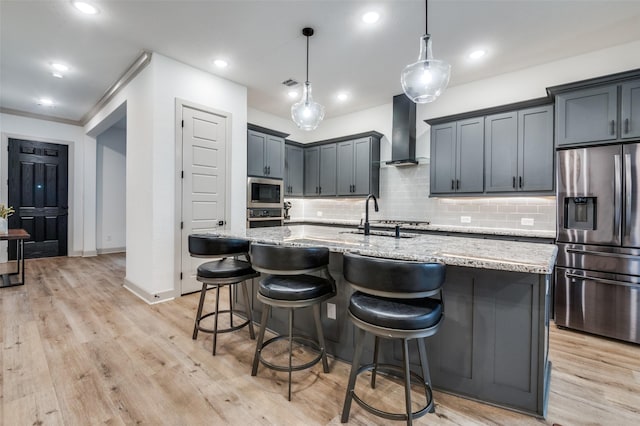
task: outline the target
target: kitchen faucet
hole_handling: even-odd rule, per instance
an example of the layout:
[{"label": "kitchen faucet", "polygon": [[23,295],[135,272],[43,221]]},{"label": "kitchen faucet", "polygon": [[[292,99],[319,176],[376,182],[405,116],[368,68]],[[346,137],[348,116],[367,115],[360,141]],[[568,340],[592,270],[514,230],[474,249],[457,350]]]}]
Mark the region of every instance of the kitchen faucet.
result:
[{"label": "kitchen faucet", "polygon": [[367,195],[367,197],[365,205],[366,205],[365,210],[365,212],[364,235],[370,235],[369,213],[369,201],[372,197],[373,198],[374,204],[374,210],[378,213],[379,209],[376,197],[372,194]]}]

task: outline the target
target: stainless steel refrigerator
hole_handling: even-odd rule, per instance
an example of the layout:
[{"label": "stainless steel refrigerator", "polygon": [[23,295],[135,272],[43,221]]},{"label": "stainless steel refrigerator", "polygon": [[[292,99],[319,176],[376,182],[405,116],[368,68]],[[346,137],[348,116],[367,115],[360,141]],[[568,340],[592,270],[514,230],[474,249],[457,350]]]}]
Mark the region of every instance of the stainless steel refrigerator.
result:
[{"label": "stainless steel refrigerator", "polygon": [[633,143],[562,150],[557,152],[558,256],[556,265],[555,316],[558,325],[640,344],[640,177],[637,170],[640,165],[640,143]]}]

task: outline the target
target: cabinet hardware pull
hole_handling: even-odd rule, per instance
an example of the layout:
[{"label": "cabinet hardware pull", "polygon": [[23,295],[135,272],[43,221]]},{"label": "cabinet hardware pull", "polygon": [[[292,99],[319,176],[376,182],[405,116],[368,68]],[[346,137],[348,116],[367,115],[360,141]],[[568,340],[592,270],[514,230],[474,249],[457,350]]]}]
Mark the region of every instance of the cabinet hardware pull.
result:
[{"label": "cabinet hardware pull", "polygon": [[519,188],[522,188],[523,186],[523,180],[521,176],[519,176]]},{"label": "cabinet hardware pull", "polygon": [[454,190],[455,188],[455,182],[452,178],[451,185],[451,190]]},{"label": "cabinet hardware pull", "polygon": [[318,194],[319,193],[318,186],[316,186],[315,189],[315,193]]},{"label": "cabinet hardware pull", "polygon": [[460,180],[456,180],[456,189],[459,190],[460,188]]},{"label": "cabinet hardware pull", "polygon": [[270,166],[267,166],[268,172],[269,176],[270,174]]},{"label": "cabinet hardware pull", "polygon": [[516,186],[516,178],[514,175],[512,178],[512,186],[515,190]]},{"label": "cabinet hardware pull", "polygon": [[322,190],[321,186],[319,186],[319,194],[321,194],[321,190]]},{"label": "cabinet hardware pull", "polygon": [[263,169],[263,174],[266,175],[267,175],[267,166],[264,166]]},{"label": "cabinet hardware pull", "polygon": [[625,133],[629,133],[630,131],[630,120],[631,119],[627,118],[625,120]]},{"label": "cabinet hardware pull", "polygon": [[611,129],[610,131],[611,135],[614,135],[615,133],[615,120],[611,120],[610,125]]},{"label": "cabinet hardware pull", "polygon": [[223,220],[219,220],[218,223],[219,226],[221,226],[225,225],[225,221]]}]

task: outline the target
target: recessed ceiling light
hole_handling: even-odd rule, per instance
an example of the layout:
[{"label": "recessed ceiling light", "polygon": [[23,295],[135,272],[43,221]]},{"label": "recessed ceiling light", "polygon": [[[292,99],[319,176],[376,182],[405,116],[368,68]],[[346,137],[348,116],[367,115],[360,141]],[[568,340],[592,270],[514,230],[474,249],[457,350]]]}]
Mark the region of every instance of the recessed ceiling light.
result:
[{"label": "recessed ceiling light", "polygon": [[365,13],[362,17],[363,22],[370,24],[376,23],[379,19],[380,17],[379,13],[378,13],[374,11],[370,11],[370,12]]},{"label": "recessed ceiling light", "polygon": [[214,65],[219,68],[225,68],[228,66],[228,62],[222,59],[217,59],[214,61]]},{"label": "recessed ceiling light", "polygon": [[60,63],[52,63],[51,66],[54,69],[61,72],[68,71],[69,67],[65,65]]},{"label": "recessed ceiling light", "polygon": [[349,97],[347,93],[343,92],[342,92],[337,95],[337,99],[340,101],[346,101],[348,98]]},{"label": "recessed ceiling light", "polygon": [[98,13],[98,9],[96,7],[89,3],[81,1],[73,1],[73,5],[81,12],[86,14],[93,15]]},{"label": "recessed ceiling light", "polygon": [[296,90],[291,90],[288,92],[288,96],[291,98],[296,98],[298,95],[298,91]]},{"label": "recessed ceiling light", "polygon": [[469,58],[472,59],[478,59],[486,55],[486,50],[481,49],[473,51],[469,54]]},{"label": "recessed ceiling light", "polygon": [[46,106],[51,106],[53,105],[53,101],[51,99],[47,98],[41,98],[38,102],[39,105]]},{"label": "recessed ceiling light", "polygon": [[59,79],[63,78],[63,75],[61,73],[57,72],[52,72],[52,76],[56,78],[61,78]]}]

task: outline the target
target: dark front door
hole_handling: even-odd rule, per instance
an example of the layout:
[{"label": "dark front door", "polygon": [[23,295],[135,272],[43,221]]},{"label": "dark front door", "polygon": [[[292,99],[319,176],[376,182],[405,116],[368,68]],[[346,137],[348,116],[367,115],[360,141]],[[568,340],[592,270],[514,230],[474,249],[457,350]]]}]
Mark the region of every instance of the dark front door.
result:
[{"label": "dark front door", "polygon": [[[9,228],[23,228],[31,235],[31,239],[25,242],[24,247],[25,258],[35,258],[67,255],[68,201],[68,147],[64,145],[15,139],[9,139],[9,157],[8,204],[14,207],[16,213],[9,218]],[[9,260],[16,259],[15,245],[9,244]]]}]

